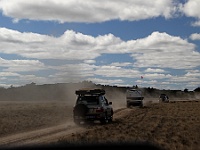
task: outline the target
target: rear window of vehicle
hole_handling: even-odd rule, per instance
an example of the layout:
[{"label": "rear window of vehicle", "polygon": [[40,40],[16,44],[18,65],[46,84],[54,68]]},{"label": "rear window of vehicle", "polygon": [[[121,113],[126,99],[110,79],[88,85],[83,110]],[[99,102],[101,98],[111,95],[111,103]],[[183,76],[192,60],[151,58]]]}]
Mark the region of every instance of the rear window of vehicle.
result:
[{"label": "rear window of vehicle", "polygon": [[87,104],[88,105],[98,105],[99,103],[99,97],[97,96],[82,96],[84,97],[79,97],[77,102],[79,103],[83,103],[82,102]]}]

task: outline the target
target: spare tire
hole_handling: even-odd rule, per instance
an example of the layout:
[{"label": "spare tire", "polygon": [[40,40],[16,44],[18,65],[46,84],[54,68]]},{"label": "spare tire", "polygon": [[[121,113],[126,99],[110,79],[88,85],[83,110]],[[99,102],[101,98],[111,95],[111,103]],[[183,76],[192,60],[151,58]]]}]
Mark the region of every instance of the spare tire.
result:
[{"label": "spare tire", "polygon": [[88,107],[84,104],[79,104],[75,106],[74,109],[74,116],[79,116],[84,117],[88,111]]}]

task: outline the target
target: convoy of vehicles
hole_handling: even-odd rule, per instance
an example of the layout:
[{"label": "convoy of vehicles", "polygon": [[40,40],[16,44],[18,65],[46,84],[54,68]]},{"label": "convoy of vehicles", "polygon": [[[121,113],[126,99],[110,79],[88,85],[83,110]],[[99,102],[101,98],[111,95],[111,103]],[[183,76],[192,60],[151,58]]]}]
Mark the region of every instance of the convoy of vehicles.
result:
[{"label": "convoy of vehicles", "polygon": [[[75,93],[77,97],[74,108],[73,109],[73,118],[75,123],[78,124],[84,123],[97,120],[101,122],[100,123],[104,124],[105,123],[112,122],[113,118],[113,113],[112,102],[109,102],[105,96],[105,90],[103,89],[98,88],[94,89],[83,88],[83,89],[76,90]],[[144,95],[141,89],[135,88],[131,88],[126,90],[126,104],[128,109],[131,106],[136,106],[143,107],[144,105]],[[159,102],[169,102],[169,97],[165,94],[161,94],[159,97]]]},{"label": "convoy of vehicles", "polygon": [[102,124],[110,122],[112,122],[113,117],[113,113],[112,102],[108,102],[108,101],[105,96],[105,90],[101,89],[79,89],[81,90],[76,90],[75,93],[77,95],[77,99],[73,110],[73,118],[75,123],[78,124],[85,123],[91,121],[99,120]]}]

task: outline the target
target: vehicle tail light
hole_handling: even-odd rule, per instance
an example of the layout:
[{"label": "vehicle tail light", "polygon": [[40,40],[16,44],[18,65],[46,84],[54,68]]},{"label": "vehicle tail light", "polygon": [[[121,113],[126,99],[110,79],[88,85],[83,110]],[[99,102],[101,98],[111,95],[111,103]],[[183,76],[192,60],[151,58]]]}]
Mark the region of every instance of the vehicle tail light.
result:
[{"label": "vehicle tail light", "polygon": [[104,112],[103,107],[98,107],[96,110],[96,112],[103,112],[103,110]]}]

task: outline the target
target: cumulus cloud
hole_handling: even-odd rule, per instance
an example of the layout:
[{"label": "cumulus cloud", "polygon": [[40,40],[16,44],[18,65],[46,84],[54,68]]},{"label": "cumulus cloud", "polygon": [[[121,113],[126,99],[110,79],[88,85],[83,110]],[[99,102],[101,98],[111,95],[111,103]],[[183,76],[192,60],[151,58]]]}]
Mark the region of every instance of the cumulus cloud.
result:
[{"label": "cumulus cloud", "polygon": [[0,58],[0,67],[4,67],[3,71],[10,72],[25,72],[34,71],[45,70],[47,69],[45,65],[38,60],[6,60],[2,58]]},{"label": "cumulus cloud", "polygon": [[120,79],[116,79],[110,80],[106,79],[94,78],[89,78],[86,80],[91,81],[97,84],[106,85],[117,85],[125,83],[124,82],[124,81]]},{"label": "cumulus cloud", "polygon": [[162,69],[156,69],[148,68],[144,71],[147,72],[153,72],[162,73],[166,71]]},{"label": "cumulus cloud", "polygon": [[184,75],[187,77],[192,78],[190,77],[195,77],[197,79],[200,75],[200,71],[198,70],[190,70]]},{"label": "cumulus cloud", "polygon": [[200,34],[198,33],[193,33],[195,34],[191,34],[189,38],[192,40],[200,40]]},{"label": "cumulus cloud", "polygon": [[118,62],[114,62],[109,65],[111,66],[121,67],[132,66],[133,64],[129,62],[124,62],[120,63]]},{"label": "cumulus cloud", "polygon": [[171,18],[176,11],[177,7],[173,0],[156,0],[152,1],[130,0],[122,0],[124,1],[116,0],[100,0],[102,1],[96,0],[69,0],[65,1],[61,0],[27,0],[29,1],[23,0],[0,0],[0,8],[5,16],[8,16],[14,18],[15,22],[22,19],[37,20],[44,20],[57,21],[61,23],[66,22],[85,22],[89,23],[96,22],[102,22],[116,19],[123,20],[127,20],[131,21],[152,18],[162,16],[166,18]]},{"label": "cumulus cloud", "polygon": [[187,17],[192,17],[196,18],[196,22],[193,22],[192,25],[195,26],[200,26],[200,8],[199,10],[200,6],[200,1],[198,0],[189,0],[184,4],[182,5],[181,10]]},{"label": "cumulus cloud", "polygon": [[[84,78],[90,79],[98,83],[113,84],[122,84],[125,82],[117,78],[140,78],[141,73],[145,75],[144,81],[138,80],[138,82],[144,82],[156,85],[156,79],[165,79],[169,81],[162,84],[169,84],[174,81],[187,82],[191,81],[191,83],[198,79],[199,72],[193,72],[192,69],[199,67],[200,61],[200,54],[196,49],[195,45],[180,37],[170,35],[167,33],[153,32],[148,36],[140,39],[124,41],[112,34],[101,35],[94,37],[90,35],[86,35],[70,30],[65,31],[61,36],[57,37],[35,33],[18,31],[0,27],[0,53],[5,54],[10,54],[20,56],[21,60],[7,60],[0,57],[0,66],[3,72],[0,74],[1,82],[7,79],[16,83],[20,81],[24,83],[33,81],[38,83],[68,82],[77,81]],[[194,26],[200,26],[200,12],[199,10],[200,4],[199,0],[189,0],[183,4],[178,3],[174,0],[156,0],[152,1],[130,0],[112,0],[108,1],[104,0],[100,1],[94,0],[69,0],[65,1],[61,0],[31,0],[27,1],[23,0],[0,0],[0,10],[4,15],[12,18],[14,23],[18,23],[21,19],[26,19],[25,21],[37,20],[50,21],[55,21],[60,23],[71,22],[79,22],[90,23],[103,22],[113,20],[124,20],[133,21],[159,17],[163,17],[167,19],[176,16],[177,8],[188,17],[192,17],[197,20],[191,24]],[[105,66],[97,66],[97,58],[103,54],[123,54],[131,56],[133,60],[132,62],[114,62]],[[165,69],[191,69],[184,76],[177,78],[166,73]],[[51,72],[48,77],[38,77],[35,75],[28,74],[28,72],[36,72],[40,70],[47,70]],[[75,62],[75,64],[70,63],[63,65],[46,66],[43,62],[52,60],[60,62]],[[188,37],[192,40],[200,40],[199,33],[195,33]],[[110,79],[99,79],[94,77],[95,75]],[[22,75],[25,71],[28,75]],[[147,69],[142,73],[140,70]],[[147,82],[146,79],[153,82]]]},{"label": "cumulus cloud", "polygon": [[150,74],[145,74],[145,78],[152,79],[163,79],[170,78],[173,76],[169,74],[167,74],[167,75],[159,73],[152,73]]},{"label": "cumulus cloud", "polygon": [[[15,54],[23,57],[25,60],[8,60],[1,58],[0,61],[4,74],[1,74],[1,82],[8,81],[16,85],[20,82],[25,84],[33,82],[41,84],[44,83],[72,82],[76,82],[87,79],[96,83],[120,85],[119,84],[123,85],[125,82],[118,78],[124,78],[128,79],[139,78],[143,73],[138,69],[142,67],[146,68],[145,80],[150,80],[165,79],[171,82],[177,81],[178,82],[194,81],[198,79],[191,72],[180,78],[173,77],[169,74],[164,74],[165,70],[159,68],[184,69],[192,69],[199,66],[200,62],[200,54],[195,49],[195,45],[179,37],[173,36],[166,33],[155,32],[144,38],[134,40],[124,41],[112,34],[102,35],[95,37],[88,35],[86,35],[69,30],[63,33],[60,37],[56,37],[26,32],[21,32],[5,28],[0,28],[0,53],[9,54]],[[113,62],[104,66],[96,65],[96,58],[106,53],[107,54],[128,54],[133,58],[133,62]],[[77,62],[63,65],[55,65],[53,66],[42,63],[42,61],[47,59],[52,60],[52,59],[57,60],[70,61]],[[23,75],[17,73],[24,72],[36,72],[40,70],[51,70],[51,75],[42,78],[32,74]],[[95,78],[96,76],[102,77],[106,79]],[[197,37],[191,36],[191,39],[197,39]],[[135,83],[145,82],[139,80]]]},{"label": "cumulus cloud", "polygon": [[61,76],[65,77],[67,76],[80,78],[78,77],[85,77],[94,76],[94,70],[98,67],[96,66],[91,64],[83,63],[76,63],[72,64],[66,64],[58,67],[58,66],[51,67],[51,68],[56,70],[59,72],[55,74],[58,78],[58,76],[61,77]]},{"label": "cumulus cloud", "polygon": [[140,77],[141,73],[141,72],[135,69],[127,69],[120,67],[108,65],[106,66],[100,66],[97,68],[96,69],[94,72],[95,75],[99,75],[105,77],[120,77],[131,78]]},{"label": "cumulus cloud", "polygon": [[[138,61],[135,64],[135,66],[142,67],[150,67],[152,66],[160,68],[165,68],[182,69],[193,68],[200,65],[197,64],[200,63],[198,59],[200,58],[200,53],[196,51],[195,50],[195,45],[191,43],[190,43],[186,40],[179,38],[181,37],[172,36],[166,33],[153,32],[152,34],[145,38],[136,40],[137,41],[130,41],[131,45],[134,45],[131,51],[134,52],[130,55]],[[177,63],[177,62],[181,62],[182,63]]]},{"label": "cumulus cloud", "polygon": [[12,72],[0,72],[0,77],[6,77],[4,76],[8,77],[15,76],[20,76],[20,74]]},{"label": "cumulus cloud", "polygon": [[61,37],[57,38],[51,36],[35,34],[36,33],[22,33],[17,31],[4,28],[0,28],[0,40],[1,47],[0,51],[3,53],[10,54],[18,54],[24,57],[30,58],[47,59],[57,59],[78,60],[93,59],[99,56],[100,56],[98,52],[94,51],[92,51],[92,46],[96,45],[95,40],[93,37],[81,34],[82,33],[76,33],[73,31],[66,31]]},{"label": "cumulus cloud", "polygon": [[[124,41],[117,37],[111,34],[96,36],[98,37],[93,37],[89,35],[85,35],[81,33],[77,33],[71,30],[67,30],[64,34],[59,37],[54,37],[46,35],[42,35],[33,33],[24,33],[4,28],[0,28],[0,43],[1,47],[0,52],[7,54],[16,54],[26,58],[43,59],[75,60],[80,60],[90,62],[94,62],[95,59],[103,54],[129,54],[134,60],[133,67],[151,67],[153,66],[159,68],[187,69],[193,68],[199,66],[200,62],[200,53],[195,50],[195,45],[191,43],[184,39],[179,38],[181,37],[172,36],[166,33],[154,32],[150,35],[144,38],[139,39],[135,40]],[[120,64],[123,65],[131,65],[129,64]]]},{"label": "cumulus cloud", "polygon": [[94,60],[84,60],[84,63],[91,64],[93,64],[97,62]]}]

